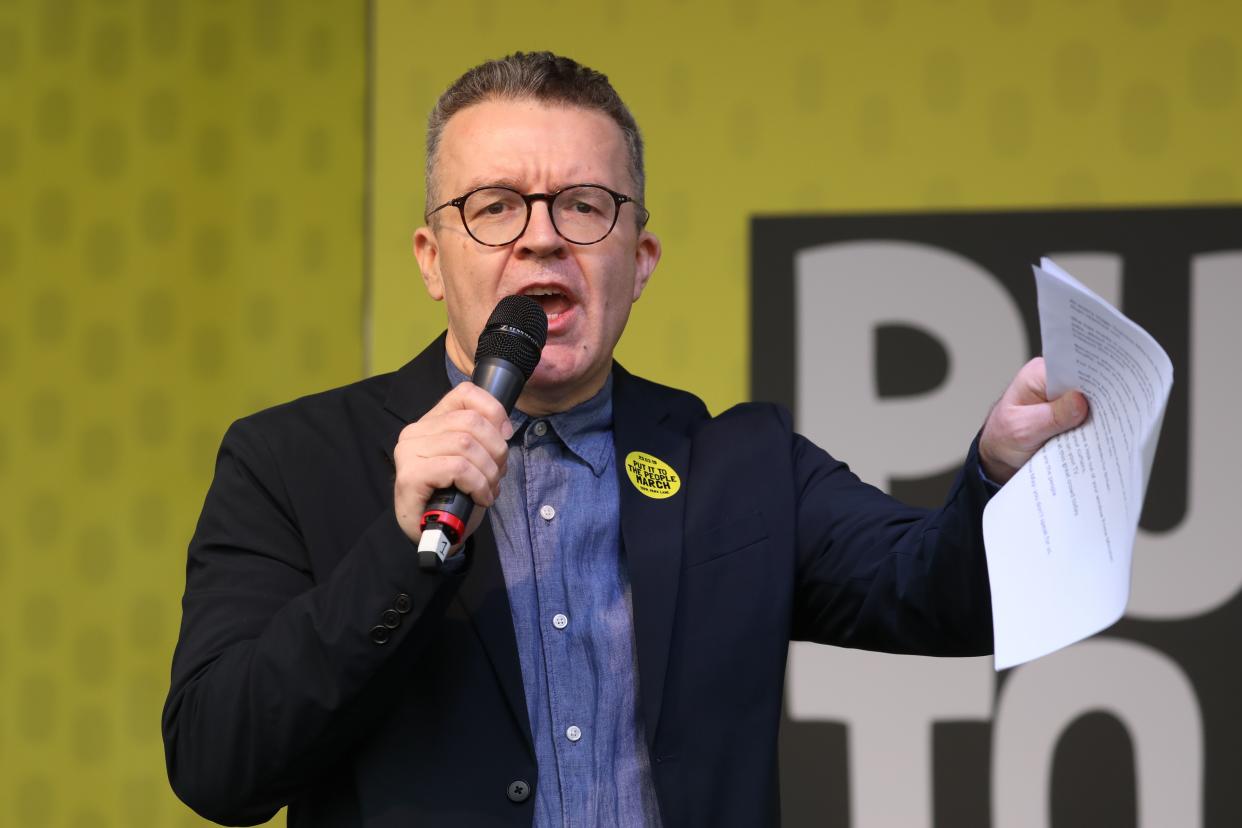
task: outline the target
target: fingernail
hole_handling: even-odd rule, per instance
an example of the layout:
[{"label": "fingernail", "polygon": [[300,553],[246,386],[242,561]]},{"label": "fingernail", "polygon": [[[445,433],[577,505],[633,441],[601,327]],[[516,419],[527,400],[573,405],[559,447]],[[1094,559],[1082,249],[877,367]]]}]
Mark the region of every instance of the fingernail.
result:
[{"label": "fingernail", "polygon": [[510,439],[514,433],[514,428],[511,422],[507,419],[502,423],[501,433],[505,440]]}]

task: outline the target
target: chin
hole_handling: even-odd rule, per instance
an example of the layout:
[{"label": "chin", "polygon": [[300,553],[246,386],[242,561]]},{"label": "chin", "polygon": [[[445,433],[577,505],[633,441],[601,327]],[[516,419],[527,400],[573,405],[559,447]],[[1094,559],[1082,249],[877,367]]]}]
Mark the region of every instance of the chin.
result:
[{"label": "chin", "polygon": [[545,347],[543,355],[533,374],[527,383],[527,387],[551,396],[561,392],[571,395],[585,383],[591,383],[594,374],[598,372],[598,366],[574,359],[575,354],[573,350],[565,346],[558,346]]},{"label": "chin", "polygon": [[527,383],[528,387],[545,391],[553,391],[560,387],[565,387],[573,384],[577,378],[574,372],[547,360],[541,360]]}]

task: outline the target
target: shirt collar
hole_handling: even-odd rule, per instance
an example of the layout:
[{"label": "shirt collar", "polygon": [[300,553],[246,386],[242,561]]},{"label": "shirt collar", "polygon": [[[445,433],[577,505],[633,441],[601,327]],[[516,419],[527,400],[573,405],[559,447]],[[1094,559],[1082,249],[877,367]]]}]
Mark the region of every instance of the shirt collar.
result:
[{"label": "shirt collar", "polygon": [[[613,451],[612,438],[612,393],[613,379],[610,371],[604,385],[596,395],[566,411],[539,418],[545,420],[570,451],[590,466],[597,478],[602,474]],[[514,428],[514,436],[510,441],[522,439],[524,426],[535,419],[515,408],[509,416]],[[446,353],[445,360],[447,374],[452,387],[470,379],[452,361]]]}]

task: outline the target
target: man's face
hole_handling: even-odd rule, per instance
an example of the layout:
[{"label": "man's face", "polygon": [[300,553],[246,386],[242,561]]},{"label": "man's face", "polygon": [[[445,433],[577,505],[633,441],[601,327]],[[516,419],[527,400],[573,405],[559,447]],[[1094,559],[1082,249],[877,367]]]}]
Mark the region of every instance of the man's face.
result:
[{"label": "man's face", "polygon": [[[540,362],[519,404],[531,414],[562,410],[589,398],[601,387],[610,369],[613,350],[661,252],[658,239],[637,227],[635,204],[622,204],[615,228],[601,243],[579,246],[558,236],[551,222],[546,202],[534,202],[528,228],[518,240],[503,247],[487,247],[468,235],[455,208],[444,209],[414,235],[414,248],[429,295],[447,302],[449,356],[469,374],[478,337],[497,302],[508,294],[529,294],[542,304],[549,317],[548,339]],[[619,127],[603,112],[549,105],[532,100],[492,100],[460,110],[445,124],[440,143],[435,182],[437,205],[483,185],[500,184],[525,193],[551,193],[573,184],[599,184],[621,193],[635,195],[624,137]]]}]

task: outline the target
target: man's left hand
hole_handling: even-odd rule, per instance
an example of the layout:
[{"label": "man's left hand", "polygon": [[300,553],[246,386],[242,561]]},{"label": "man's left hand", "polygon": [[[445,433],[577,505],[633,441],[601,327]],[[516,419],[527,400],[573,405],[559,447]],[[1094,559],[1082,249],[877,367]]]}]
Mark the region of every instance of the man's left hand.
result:
[{"label": "man's left hand", "polygon": [[979,445],[979,454],[984,473],[998,485],[1007,482],[1046,441],[1083,423],[1088,415],[1088,404],[1084,395],[1077,391],[1070,391],[1054,400],[1048,400],[1046,390],[1046,372],[1043,357],[1037,357],[1023,366],[989,414],[983,429]]}]

